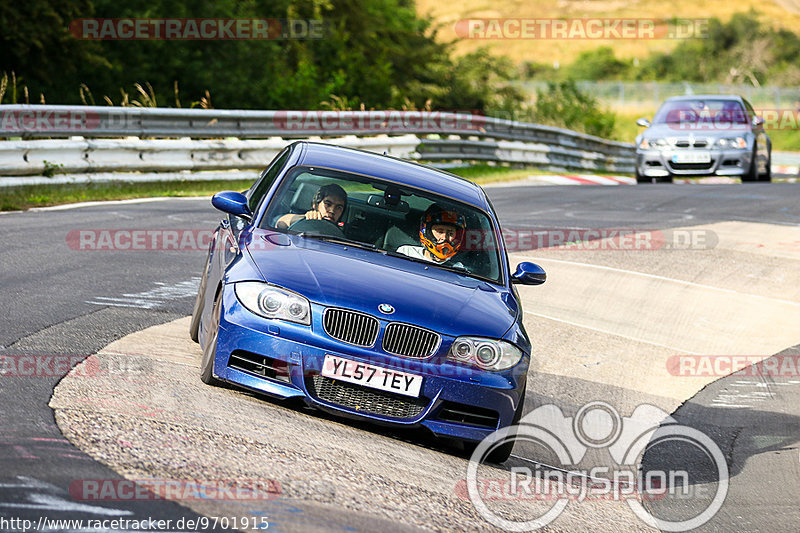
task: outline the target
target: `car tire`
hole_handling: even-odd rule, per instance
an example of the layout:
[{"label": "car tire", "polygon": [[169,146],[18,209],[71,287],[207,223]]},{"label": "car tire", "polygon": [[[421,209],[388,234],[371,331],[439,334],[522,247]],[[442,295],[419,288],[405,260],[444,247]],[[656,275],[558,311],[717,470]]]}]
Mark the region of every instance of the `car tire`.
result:
[{"label": "car tire", "polygon": [[759,177],[758,173],[757,156],[757,146],[754,146],[753,151],[751,158],[751,163],[747,173],[741,176],[741,181],[746,182],[758,181]]},{"label": "car tire", "polygon": [[214,386],[219,386],[223,383],[213,376],[213,370],[214,360],[219,331],[219,324],[221,315],[222,303],[222,294],[220,290],[214,302],[211,320],[211,336],[206,342],[201,359],[201,369],[200,376],[203,383]]},{"label": "car tire", "polygon": [[637,184],[647,183],[647,178],[640,174],[638,167],[635,170],[635,177]]},{"label": "car tire", "polygon": [[771,182],[771,146],[768,152],[768,157],[765,166],[765,173],[760,179],[760,181]]},{"label": "car tire", "polygon": [[208,258],[207,258],[201,279],[198,289],[198,293],[194,304],[191,321],[189,329],[189,335],[192,341],[199,342],[199,326],[201,322],[203,303],[205,296],[207,282]]}]

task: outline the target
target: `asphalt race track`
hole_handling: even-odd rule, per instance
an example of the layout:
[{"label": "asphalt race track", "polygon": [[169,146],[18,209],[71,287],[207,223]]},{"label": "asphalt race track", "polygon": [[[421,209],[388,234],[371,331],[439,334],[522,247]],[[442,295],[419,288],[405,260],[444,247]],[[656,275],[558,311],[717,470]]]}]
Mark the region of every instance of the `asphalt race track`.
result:
[{"label": "asphalt race track", "polygon": [[[39,519],[131,520],[122,527],[103,526],[102,530],[257,530],[269,521],[269,531],[500,531],[465,496],[468,460],[422,433],[406,433],[354,423],[235,390],[207,387],[198,380],[199,347],[187,339],[188,319],[205,253],[203,237],[221,218],[206,199],[166,199],[0,214],[2,314],[0,318],[0,355],[4,355],[0,388],[0,529],[23,532],[23,518],[46,531]],[[800,517],[800,418],[800,349],[800,190],[794,184],[737,184],[727,185],[603,187],[495,186],[487,189],[515,250],[510,261],[535,260],[549,273],[545,286],[520,288],[534,352],[525,409],[531,426],[593,417],[595,423],[615,418],[620,428],[658,427],[651,440],[662,434],[704,435],[720,452],[729,477],[723,502],[699,531],[794,531]],[[724,485],[704,454],[675,442],[646,452],[643,468],[690,472],[688,495],[660,497],[638,504],[624,498],[572,497],[544,531],[655,531],[636,512],[665,521],[689,520],[711,504]],[[205,498],[174,492],[171,501],[121,495],[125,480],[217,480],[258,486],[259,490],[244,497]],[[622,471],[612,443],[627,444],[625,430],[613,441],[601,432],[578,436],[584,445],[565,470],[606,472]],[[491,480],[559,464],[560,455],[531,440],[518,442],[511,460],[501,467],[482,465],[478,475]],[[491,515],[513,521],[537,520],[554,505],[553,500],[498,499],[487,503]],[[144,250],[123,249],[139,231]],[[85,530],[86,523],[61,526],[60,530]],[[544,408],[565,418],[539,416]],[[172,521],[166,528],[152,524],[156,520]]]}]

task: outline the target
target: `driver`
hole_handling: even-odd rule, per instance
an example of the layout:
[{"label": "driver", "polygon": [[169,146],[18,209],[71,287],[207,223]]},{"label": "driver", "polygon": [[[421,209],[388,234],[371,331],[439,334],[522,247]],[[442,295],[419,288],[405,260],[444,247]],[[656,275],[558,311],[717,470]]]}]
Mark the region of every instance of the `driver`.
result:
[{"label": "driver", "polygon": [[312,209],[304,214],[293,214],[291,213],[281,216],[275,224],[278,229],[285,230],[293,224],[301,220],[325,220],[338,226],[342,226],[340,219],[347,205],[347,195],[344,189],[340,186],[336,184],[328,184],[320,187],[312,199]]},{"label": "driver", "polygon": [[[465,217],[454,210],[447,210],[436,204],[432,204],[421,217],[419,235],[422,246],[405,245],[398,248],[397,252],[414,258],[427,260],[436,263],[444,263],[450,260],[458,252],[464,241],[466,226]],[[463,266],[459,262],[451,266]]]}]

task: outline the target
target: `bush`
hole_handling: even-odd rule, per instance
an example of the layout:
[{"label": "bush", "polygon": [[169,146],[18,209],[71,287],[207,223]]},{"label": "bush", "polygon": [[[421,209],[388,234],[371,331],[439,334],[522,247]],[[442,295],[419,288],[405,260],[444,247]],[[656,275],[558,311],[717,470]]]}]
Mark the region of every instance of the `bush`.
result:
[{"label": "bush", "polygon": [[565,128],[604,138],[610,138],[613,132],[616,117],[613,113],[600,108],[596,100],[589,95],[580,91],[573,80],[561,82],[548,82],[547,90],[537,90],[537,100],[531,111],[531,117],[534,122]]}]

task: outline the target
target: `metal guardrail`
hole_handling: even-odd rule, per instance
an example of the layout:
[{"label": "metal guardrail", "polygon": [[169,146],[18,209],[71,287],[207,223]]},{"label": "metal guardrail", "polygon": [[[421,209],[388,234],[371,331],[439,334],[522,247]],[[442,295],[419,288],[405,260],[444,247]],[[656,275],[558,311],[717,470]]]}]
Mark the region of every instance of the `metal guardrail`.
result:
[{"label": "metal guardrail", "polygon": [[[210,170],[263,167],[276,146],[264,151],[263,144],[269,139],[281,147],[293,139],[314,137],[351,139],[346,145],[376,151],[388,151],[399,156],[425,161],[461,160],[534,165],[551,168],[633,171],[634,149],[632,144],[611,141],[559,128],[462,113],[403,111],[267,111],[35,105],[0,105],[0,138],[23,139],[0,142],[0,175],[22,176],[40,174],[48,169],[57,173],[113,171]],[[397,149],[397,140],[374,142],[379,136],[403,137],[403,149]]]}]

